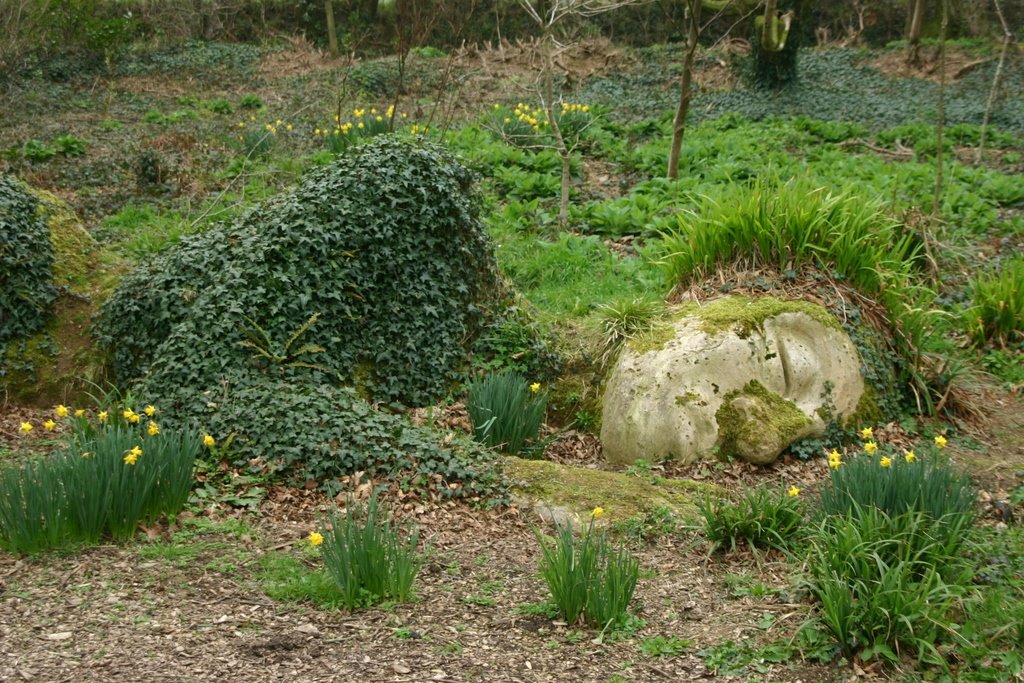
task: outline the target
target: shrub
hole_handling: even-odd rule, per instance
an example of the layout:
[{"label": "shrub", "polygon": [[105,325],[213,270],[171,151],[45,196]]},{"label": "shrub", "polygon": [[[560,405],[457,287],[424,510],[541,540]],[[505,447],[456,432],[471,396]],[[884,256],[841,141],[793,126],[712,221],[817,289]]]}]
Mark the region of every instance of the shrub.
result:
[{"label": "shrub", "polygon": [[530,384],[517,372],[503,371],[471,383],[468,388],[467,409],[473,426],[475,439],[488,446],[512,454],[517,454],[524,450],[528,442],[536,439],[544,417],[547,400],[546,393],[541,392],[539,383]]},{"label": "shrub", "polygon": [[420,567],[420,561],[416,554],[418,531],[408,532],[404,541],[381,507],[375,491],[366,506],[349,499],[344,517],[334,512],[322,526],[327,530],[324,536],[315,533],[310,536],[311,542],[320,545],[326,567],[341,592],[341,603],[350,610],[386,599],[407,602],[412,598],[412,585]]},{"label": "shrub", "polygon": [[639,573],[639,564],[625,547],[613,548],[606,534],[594,529],[593,522],[603,511],[598,507],[592,515],[587,527],[577,537],[570,524],[561,525],[555,522],[555,537],[553,543],[549,543],[536,532],[541,545],[542,555],[540,572],[550,591],[554,602],[569,625],[575,625],[581,618],[590,626],[603,629],[615,628],[624,624],[627,617],[627,609],[634,593]]},{"label": "shrub", "polygon": [[472,175],[454,158],[436,145],[383,135],[358,148],[356,153],[310,172],[297,189],[250,212],[236,222],[185,238],[127,276],[99,313],[94,333],[110,353],[115,376],[122,382],[145,377],[145,393],[157,397],[178,387],[213,388],[230,372],[251,369],[251,353],[241,345],[246,314],[274,340],[285,340],[316,312],[322,315],[309,340],[324,347],[318,363],[342,382],[354,382],[375,399],[424,406],[441,396],[463,359],[464,346],[478,332],[485,304],[496,285],[491,248],[478,220],[476,199],[470,190]]},{"label": "shrub", "polygon": [[66,157],[79,157],[85,155],[87,150],[87,142],[70,135],[64,135],[58,137],[53,140],[56,152]]},{"label": "shrub", "polygon": [[57,293],[52,281],[53,275],[54,252],[47,225],[38,214],[38,201],[16,179],[0,175],[0,351],[11,340],[30,336],[39,330],[46,322]]},{"label": "shrub", "polygon": [[48,161],[57,155],[58,150],[50,145],[39,140],[31,139],[24,143],[21,150],[21,154],[24,158],[34,162],[43,162]]},{"label": "shrub", "polygon": [[768,487],[746,489],[736,502],[706,498],[697,505],[704,519],[705,534],[711,543],[713,551],[726,547],[732,552],[741,540],[753,547],[787,549],[803,532],[804,509],[798,495],[800,491],[794,487],[787,492],[777,491]]},{"label": "shrub", "polygon": [[[33,552],[67,543],[97,543],[105,533],[116,539],[131,539],[141,524],[152,525],[163,515],[175,515],[185,504],[191,489],[193,464],[200,447],[198,436],[161,428],[154,419],[145,419],[127,408],[118,417],[111,407],[92,417],[72,417],[72,431],[58,452],[49,457],[20,465],[7,465],[0,473],[0,546],[15,552]],[[128,419],[129,414],[139,418],[133,422]]]},{"label": "shrub", "polygon": [[1005,348],[1024,341],[1024,258],[1018,257],[1007,261],[1000,270],[981,275],[970,284],[970,289],[973,306],[964,313],[964,323],[976,344],[981,345],[993,343]]},{"label": "shrub", "polygon": [[953,610],[963,592],[963,565],[954,546],[932,536],[933,521],[924,513],[912,511],[892,516],[875,507],[862,508],[855,516],[827,517],[812,535],[808,560],[812,592],[819,601],[822,620],[833,633],[843,654],[848,656],[859,650],[864,660],[878,655],[897,663],[901,653],[912,653],[921,661],[944,664],[936,645],[956,631]]},{"label": "shrub", "polygon": [[441,446],[442,435],[426,427],[416,427],[400,416],[381,412],[357,396],[354,390],[303,381],[272,379],[258,374],[249,380],[231,383],[214,399],[196,392],[191,400],[192,418],[219,443],[230,443],[228,450],[236,467],[255,467],[284,475],[298,483],[315,482],[333,495],[340,490],[340,478],[360,471],[397,480],[403,485],[434,490],[438,496],[500,499],[504,494],[504,483],[488,453],[468,440],[455,440]]}]

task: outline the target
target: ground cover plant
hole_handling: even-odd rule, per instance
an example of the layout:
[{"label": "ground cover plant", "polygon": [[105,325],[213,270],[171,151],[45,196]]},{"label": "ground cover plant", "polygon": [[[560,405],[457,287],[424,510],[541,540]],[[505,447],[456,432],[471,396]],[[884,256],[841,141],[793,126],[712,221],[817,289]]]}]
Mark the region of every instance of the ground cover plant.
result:
[{"label": "ground cover plant", "polygon": [[[69,551],[67,534],[28,561],[0,552],[0,678],[138,678],[142,672],[181,673],[186,659],[229,681],[243,667],[252,680],[321,677],[327,660],[336,676],[479,679],[636,681],[730,676],[766,680],[841,680],[856,666],[871,676],[917,680],[1011,680],[1021,672],[1024,566],[1018,511],[1019,424],[991,432],[958,402],[978,360],[1003,382],[975,399],[987,409],[1014,413],[1021,377],[1014,253],[1022,249],[1020,103],[997,88],[984,161],[977,161],[983,111],[996,66],[992,52],[967,46],[947,85],[947,124],[940,147],[934,124],[934,61],[907,77],[887,75],[898,49],[801,49],[795,84],[770,94],[729,78],[727,53],[703,52],[677,181],[663,179],[682,51],[674,45],[629,51],[590,43],[559,55],[566,74],[553,110],[575,142],[565,160],[554,149],[534,90],[529,46],[411,51],[404,66],[395,58],[332,61],[301,42],[260,45],[203,42],[119,52],[79,73],[68,60],[30,61],[5,87],[12,93],[0,131],[1,169],[67,199],[100,244],[96,270],[123,283],[99,326],[122,383],[145,393],[131,406],[140,423],[109,435],[110,472],[141,472],[153,453],[146,441],[184,432],[200,440],[197,481],[186,506],[114,532],[95,500],[73,496],[83,526],[133,541]],[[496,448],[519,439],[472,442],[471,384],[515,370],[518,405],[533,406],[524,452],[611,476],[599,453],[600,380],[623,342],[644,337],[672,307],[666,298],[734,291],[847,299],[836,311],[855,339],[884,418],[867,440],[835,421],[823,441],[802,444],[771,469],[714,461],[687,470],[652,462],[629,473],[687,492],[686,476],[719,486],[698,509],[661,502],[603,526],[587,511],[556,506],[554,527],[535,520],[541,503],[522,496]],[[0,463],[11,463],[12,491],[34,481],[39,506],[62,506],[49,469],[73,437],[79,466],[100,440],[52,414],[7,405],[0,413]],[[350,492],[367,505],[377,483],[397,528],[413,521],[421,542],[398,535],[410,561],[393,591],[355,581],[353,538],[384,540],[357,515],[325,521]],[[103,653],[130,647],[141,654],[128,666]],[[937,151],[945,155],[942,193],[935,199]],[[324,548],[337,540],[336,573],[327,570]],[[567,160],[569,213],[558,216]],[[161,407],[150,436],[144,403]],[[1009,67],[1003,89],[1011,92],[1020,75]],[[317,207],[314,230],[299,205]],[[406,233],[390,219],[413,215]],[[371,254],[379,270],[354,268]],[[590,578],[565,579],[590,563]]]}]

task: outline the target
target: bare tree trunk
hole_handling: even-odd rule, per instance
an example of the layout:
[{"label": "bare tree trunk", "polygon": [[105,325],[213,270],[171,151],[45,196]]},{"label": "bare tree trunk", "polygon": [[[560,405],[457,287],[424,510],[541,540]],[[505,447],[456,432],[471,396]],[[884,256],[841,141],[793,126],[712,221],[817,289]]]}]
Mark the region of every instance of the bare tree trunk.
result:
[{"label": "bare tree trunk", "polygon": [[909,63],[918,64],[920,60],[919,51],[919,44],[925,8],[925,0],[913,0],[912,14],[909,31],[907,36],[908,48],[908,54],[907,59]]},{"label": "bare tree trunk", "polygon": [[673,179],[678,177],[679,158],[691,99],[691,89],[693,68],[699,37],[699,27],[701,4],[701,0],[687,0],[686,10],[689,17],[688,28],[688,48],[684,58],[683,70],[680,79],[680,98],[673,124],[673,133],[668,162],[667,177]]},{"label": "bare tree trunk", "polygon": [[944,142],[943,138],[944,130],[944,117],[946,78],[946,42],[948,27],[949,11],[948,4],[949,0],[941,0],[942,19],[941,24],[940,47],[940,85],[938,94],[936,135],[937,141],[937,160],[935,192],[932,215],[937,216],[940,208],[943,178]]},{"label": "bare tree trunk", "polygon": [[989,96],[986,103],[986,107],[980,132],[979,144],[976,161],[981,164],[983,158],[988,124],[999,86],[1008,50],[1013,37],[1002,11],[998,0],[993,0],[996,12],[1002,27],[1004,35],[999,61],[995,72]]},{"label": "bare tree trunk", "polygon": [[335,15],[332,0],[325,0],[324,3],[327,27],[328,38],[330,54],[334,57],[339,57],[339,49],[336,30]]},{"label": "bare tree trunk", "polygon": [[550,26],[546,26],[544,31],[543,38],[544,62],[543,85],[543,105],[556,145],[556,149],[562,163],[560,202],[558,215],[560,226],[564,227],[568,221],[568,210],[571,187],[571,152],[568,148],[562,135],[558,121],[555,115],[553,87],[554,54],[554,38],[551,34]]}]

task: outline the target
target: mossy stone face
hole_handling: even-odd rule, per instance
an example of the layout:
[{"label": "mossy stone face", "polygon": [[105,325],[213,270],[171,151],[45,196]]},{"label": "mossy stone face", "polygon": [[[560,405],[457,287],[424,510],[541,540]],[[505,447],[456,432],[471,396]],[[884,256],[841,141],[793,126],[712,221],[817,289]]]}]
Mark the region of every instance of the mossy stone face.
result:
[{"label": "mossy stone face", "polygon": [[[711,459],[721,452],[759,462],[771,462],[786,446],[803,437],[824,434],[828,415],[851,415],[865,390],[857,348],[835,318],[826,309],[805,301],[787,301],[771,298],[728,297],[699,306],[690,304],[664,322],[671,330],[658,345],[626,344],[606,382],[602,400],[601,438],[605,458],[623,465],[641,459],[653,462],[670,459],[686,463]],[[742,416],[742,423],[759,423],[723,436],[720,423],[737,422]]]}]

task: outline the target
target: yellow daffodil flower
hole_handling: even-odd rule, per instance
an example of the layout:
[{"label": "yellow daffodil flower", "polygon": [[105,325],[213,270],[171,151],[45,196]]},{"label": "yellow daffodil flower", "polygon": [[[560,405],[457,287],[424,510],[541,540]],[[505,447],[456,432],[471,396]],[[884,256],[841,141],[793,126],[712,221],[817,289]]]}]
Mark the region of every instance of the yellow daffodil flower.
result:
[{"label": "yellow daffodil flower", "polygon": [[48,431],[52,431],[56,427],[56,423],[51,419],[49,419],[42,424],[43,428]]},{"label": "yellow daffodil flower", "polygon": [[151,417],[156,414],[157,410],[153,405],[147,405],[143,411],[147,416]]},{"label": "yellow daffodil flower", "polygon": [[915,453],[911,450],[905,452],[904,456],[905,462],[911,463],[915,461],[916,457]]},{"label": "yellow daffodil flower", "polygon": [[102,411],[97,414],[97,417],[100,423],[106,423],[108,419],[109,415],[107,411]]},{"label": "yellow daffodil flower", "polygon": [[76,409],[74,412],[74,416],[79,418],[84,416],[86,411],[83,409]]},{"label": "yellow daffodil flower", "polygon": [[595,507],[590,515],[595,519],[597,519],[604,515],[605,511],[602,507]]},{"label": "yellow daffodil flower", "polygon": [[205,434],[202,439],[202,442],[204,446],[212,448],[216,444],[214,437],[208,434]]},{"label": "yellow daffodil flower", "polygon": [[158,425],[153,421],[149,421],[147,428],[147,433],[151,436],[157,436],[160,432]]},{"label": "yellow daffodil flower", "polygon": [[945,448],[948,442],[946,438],[942,435],[938,435],[934,437],[934,442],[937,448]]},{"label": "yellow daffodil flower", "polygon": [[20,431],[25,434],[31,432],[34,426],[29,422],[21,422],[20,427]]},{"label": "yellow daffodil flower", "polygon": [[540,390],[541,386],[541,384],[536,382],[531,384],[530,385],[530,390],[532,393],[536,393]]},{"label": "yellow daffodil flower", "polygon": [[892,463],[892,459],[888,457],[882,457],[879,462],[880,466],[884,468],[890,467]]},{"label": "yellow daffodil flower", "polygon": [[123,458],[123,462],[128,465],[135,465],[138,459],[143,453],[142,448],[135,446],[127,452]]},{"label": "yellow daffodil flower", "polygon": [[873,454],[877,451],[878,445],[873,441],[869,441],[864,444],[864,450],[869,454]]},{"label": "yellow daffodil flower", "polygon": [[793,485],[787,491],[787,496],[792,497],[798,497],[800,494],[800,490],[797,486]]},{"label": "yellow daffodil flower", "polygon": [[314,531],[309,534],[307,538],[310,545],[315,547],[320,545],[323,543],[324,539],[323,535],[315,531]]},{"label": "yellow daffodil flower", "polygon": [[865,427],[860,431],[860,435],[862,439],[872,439],[873,435],[873,429],[870,427]]},{"label": "yellow daffodil flower", "polygon": [[62,404],[55,407],[55,413],[57,417],[67,417],[69,413],[68,407]]}]

